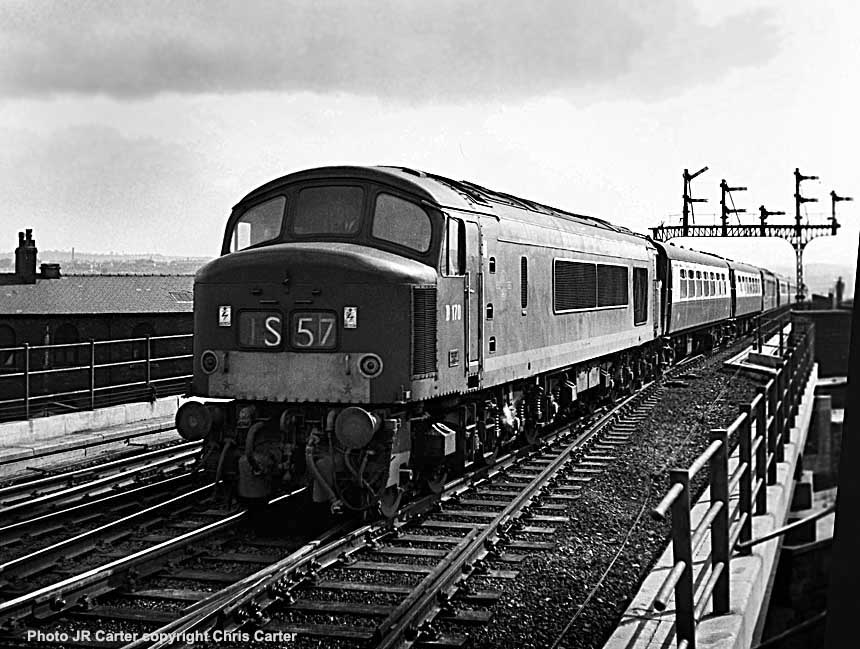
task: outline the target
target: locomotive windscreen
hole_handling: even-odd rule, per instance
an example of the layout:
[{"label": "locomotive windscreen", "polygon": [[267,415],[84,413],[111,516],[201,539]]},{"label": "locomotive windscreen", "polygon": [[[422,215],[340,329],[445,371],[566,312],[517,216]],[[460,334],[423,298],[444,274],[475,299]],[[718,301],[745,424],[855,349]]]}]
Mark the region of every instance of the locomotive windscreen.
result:
[{"label": "locomotive windscreen", "polygon": [[292,228],[293,233],[298,236],[315,235],[353,235],[359,232],[364,198],[364,191],[361,187],[349,186],[307,187],[299,192],[298,200]]},{"label": "locomotive windscreen", "polygon": [[235,224],[230,238],[231,242],[230,251],[235,252],[252,246],[279,238],[281,232],[286,203],[286,197],[279,196],[263,202],[248,209]]}]

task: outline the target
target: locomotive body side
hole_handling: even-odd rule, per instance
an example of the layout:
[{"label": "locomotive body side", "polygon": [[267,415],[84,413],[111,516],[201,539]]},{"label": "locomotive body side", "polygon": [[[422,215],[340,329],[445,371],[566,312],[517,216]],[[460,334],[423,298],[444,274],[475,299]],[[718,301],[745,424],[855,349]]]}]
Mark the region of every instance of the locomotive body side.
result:
[{"label": "locomotive body side", "polygon": [[501,218],[484,228],[488,267],[491,262],[495,271],[484,274],[485,352],[483,385],[491,386],[585,363],[577,372],[580,392],[596,382],[593,361],[627,350],[634,350],[656,339],[655,314],[656,249],[644,238],[583,223],[534,213],[506,214],[503,210]]}]

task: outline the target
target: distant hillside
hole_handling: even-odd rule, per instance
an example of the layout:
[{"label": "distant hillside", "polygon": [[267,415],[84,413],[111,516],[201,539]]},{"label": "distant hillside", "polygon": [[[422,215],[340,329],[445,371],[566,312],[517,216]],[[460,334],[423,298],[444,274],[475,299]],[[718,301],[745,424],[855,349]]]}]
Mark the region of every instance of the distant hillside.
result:
[{"label": "distant hillside", "polygon": [[[846,285],[844,294],[846,297],[853,296],[854,286],[854,276],[856,268],[853,264],[829,263],[813,263],[804,265],[805,281],[810,292],[826,296],[830,292],[835,292],[836,279],[841,276]],[[782,266],[772,265],[774,271],[795,279],[795,266]]]},{"label": "distant hillside", "polygon": [[[63,275],[98,274],[149,274],[192,275],[211,258],[205,257],[180,257],[157,254],[128,254],[73,252],[69,250],[39,250],[37,263],[60,263]],[[5,255],[0,256],[0,272],[8,272],[14,270],[14,250]]]}]

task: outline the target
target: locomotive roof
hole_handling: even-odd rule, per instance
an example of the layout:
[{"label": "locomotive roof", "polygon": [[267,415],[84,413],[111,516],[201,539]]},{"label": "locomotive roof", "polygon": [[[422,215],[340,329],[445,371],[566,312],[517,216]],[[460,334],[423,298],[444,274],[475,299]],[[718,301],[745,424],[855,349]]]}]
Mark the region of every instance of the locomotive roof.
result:
[{"label": "locomotive roof", "polygon": [[301,171],[283,176],[256,189],[244,197],[241,201],[251,200],[280,186],[294,182],[327,179],[350,179],[376,181],[395,186],[420,197],[438,207],[496,217],[504,217],[522,220],[526,213],[559,219],[580,225],[600,228],[609,231],[644,239],[644,235],[595,217],[575,213],[545,205],[534,201],[489,189],[468,181],[458,181],[438,175],[404,167],[390,166],[365,167],[361,166],[330,166]]}]

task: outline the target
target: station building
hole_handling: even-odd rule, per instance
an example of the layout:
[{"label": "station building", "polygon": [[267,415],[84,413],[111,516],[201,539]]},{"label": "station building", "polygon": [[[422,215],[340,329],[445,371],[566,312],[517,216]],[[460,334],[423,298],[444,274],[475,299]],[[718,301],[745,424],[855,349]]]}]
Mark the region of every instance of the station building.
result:
[{"label": "station building", "polygon": [[[193,275],[89,275],[63,276],[59,264],[41,264],[37,272],[37,248],[31,229],[21,232],[15,254],[15,273],[0,273],[0,379],[5,375],[17,375],[24,371],[80,367],[93,362],[100,365],[159,356],[177,356],[190,353],[193,322]],[[133,380],[142,372],[141,366],[117,366],[100,370],[99,382],[119,382]],[[155,350],[145,341],[90,345],[76,344],[174,335],[187,334],[182,338],[152,341],[160,348]],[[0,381],[0,398],[18,390],[2,385],[8,382]],[[160,372],[176,371],[161,362]],[[38,348],[28,352],[22,349],[25,345]],[[42,375],[41,382],[52,380],[50,375]],[[70,374],[62,382],[76,381]]]}]

